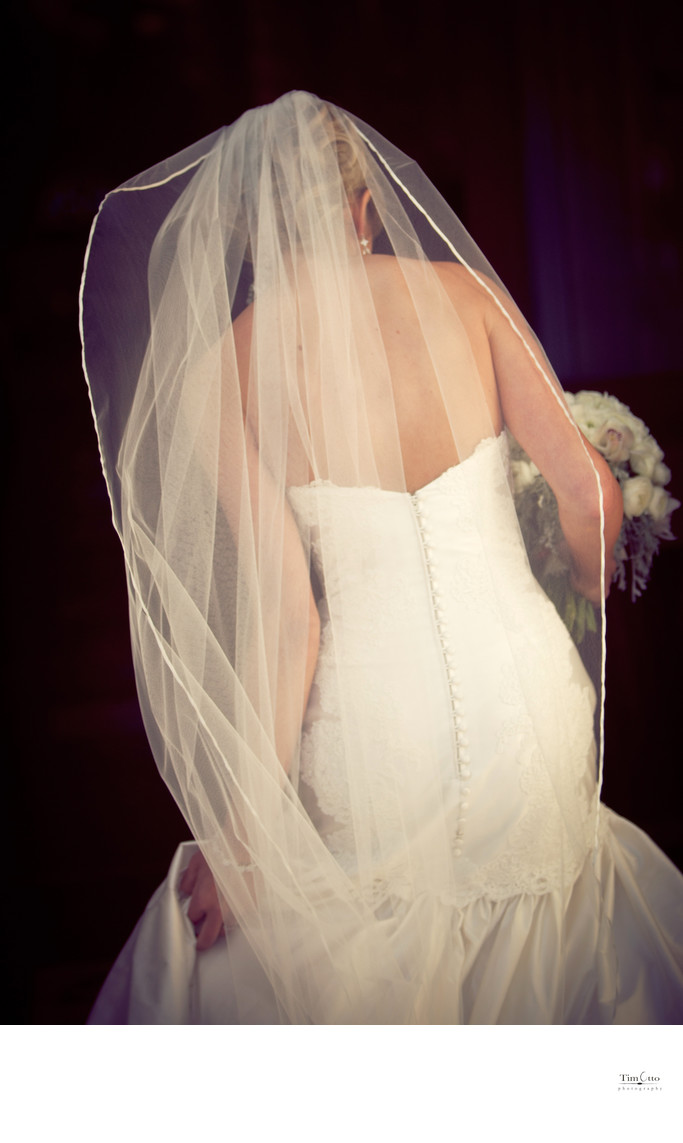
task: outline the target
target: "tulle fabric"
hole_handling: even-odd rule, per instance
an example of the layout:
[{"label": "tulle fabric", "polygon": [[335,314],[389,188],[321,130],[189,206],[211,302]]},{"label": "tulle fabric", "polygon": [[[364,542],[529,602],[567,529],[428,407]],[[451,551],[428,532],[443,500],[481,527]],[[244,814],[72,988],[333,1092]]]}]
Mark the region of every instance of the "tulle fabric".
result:
[{"label": "tulle fabric", "polygon": [[[423,798],[411,799],[397,778],[392,794],[400,808],[400,838],[386,834],[367,773],[373,754],[369,732],[342,691],[342,774],[355,849],[352,867],[343,868],[325,843],[300,795],[300,747],[320,605],[348,555],[346,535],[314,518],[304,524],[292,512],[291,490],[317,483],[411,495],[400,438],[405,410],[394,391],[396,343],[387,340],[383,295],[372,283],[368,264],[379,256],[400,280],[420,335],[411,345],[432,401],[440,402],[455,465],[499,433],[478,351],[434,263],[454,263],[467,287],[503,317],[520,350],[518,390],[552,415],[572,479],[601,483],[539,344],[474,243],[418,167],[362,122],[306,93],[295,92],[257,110],[108,194],[93,225],[82,287],[84,361],[116,525],[126,557],[133,655],[141,707],[154,757],[204,854],[238,928],[210,957],[231,957],[242,947],[267,982],[269,1023],[429,1022],[443,1017],[444,980],[448,977],[448,1013],[456,1019],[467,1010],[468,917],[499,909],[490,941],[503,940],[505,905],[470,900],[455,939],[462,971],[456,972],[438,944],[440,900],[459,900],[449,809],[438,750],[421,758]],[[510,638],[517,677],[535,733],[536,764],[555,793],[557,892],[566,902],[580,874],[590,957],[606,956],[602,890],[590,858],[599,832],[597,784],[557,765],[557,750],[569,731],[542,640],[531,661]],[[552,996],[563,996],[572,950],[565,940],[566,911],[553,913]],[[482,541],[503,614],[514,608],[500,555],[482,518]],[[363,187],[371,193],[374,255],[365,259],[351,208]],[[402,900],[421,902],[401,915],[389,915],[376,904],[378,883],[389,900],[399,850]],[[343,599],[327,623],[327,644],[341,648],[354,619]],[[514,421],[513,397],[505,417]]]},{"label": "tulle fabric", "polygon": [[[607,827],[596,870],[589,861],[567,895],[530,894],[495,902],[482,896],[456,912],[424,897],[415,905],[408,929],[442,935],[431,956],[425,1007],[412,1007],[413,1022],[439,1024],[678,1024],[683,1018],[683,948],[680,935],[680,874],[639,829],[610,811],[604,811]],[[187,842],[177,850],[167,878],[154,895],[116,963],[89,1019],[94,1024],[274,1024],[281,1016],[271,985],[245,936],[238,929],[204,953],[196,952],[194,930],[186,915],[187,902],[177,893],[180,877],[197,846]],[[602,942],[603,955],[595,957],[596,875],[603,887],[603,920],[610,933]]]}]

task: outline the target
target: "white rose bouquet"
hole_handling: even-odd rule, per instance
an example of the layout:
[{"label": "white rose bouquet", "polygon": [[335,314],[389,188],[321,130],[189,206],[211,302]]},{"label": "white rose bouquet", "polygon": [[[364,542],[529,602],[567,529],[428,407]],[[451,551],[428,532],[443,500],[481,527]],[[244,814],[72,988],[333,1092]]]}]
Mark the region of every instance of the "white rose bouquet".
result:
[{"label": "white rose bouquet", "polygon": [[[642,420],[636,417],[627,406],[611,395],[590,391],[566,394],[570,411],[585,436],[606,459],[621,487],[624,501],[624,520],[615,553],[617,566],[612,582],[625,591],[629,577],[632,600],[641,595],[647,585],[653,560],[662,540],[674,539],[670,524],[672,513],[681,503],[669,495],[666,486],[672,478],[661,449]],[[587,630],[597,630],[593,605],[571,589],[555,497],[537,468],[514,439],[510,438],[511,468],[517,511],[534,572],[555,605],[577,643],[581,642]]]}]

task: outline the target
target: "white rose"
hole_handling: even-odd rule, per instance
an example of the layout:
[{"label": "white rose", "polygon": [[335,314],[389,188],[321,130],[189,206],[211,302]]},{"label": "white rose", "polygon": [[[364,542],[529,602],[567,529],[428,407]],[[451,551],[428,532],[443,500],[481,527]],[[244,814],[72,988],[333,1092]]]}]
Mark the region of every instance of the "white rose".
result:
[{"label": "white rose", "polygon": [[641,515],[649,505],[653,492],[652,482],[645,476],[639,475],[626,480],[622,488],[625,514],[629,519]]},{"label": "white rose", "polygon": [[640,417],[635,416],[628,406],[613,396],[606,394],[602,397],[600,408],[604,420],[615,419],[630,429],[638,444],[651,438],[647,427]]},{"label": "white rose", "polygon": [[629,459],[631,467],[635,473],[652,479],[657,465],[662,461],[663,453],[652,437],[648,440],[641,443],[631,454]]},{"label": "white rose", "polygon": [[663,487],[654,487],[651,498],[647,507],[647,512],[656,520],[662,520],[668,515],[669,509],[669,497],[666,491]]},{"label": "white rose", "polygon": [[604,418],[599,412],[582,403],[571,405],[571,412],[574,420],[586,437],[593,443],[595,443],[594,439]]},{"label": "white rose", "polygon": [[588,417],[588,410],[583,404],[570,399],[571,395],[567,394],[568,402],[573,419],[581,426],[585,423]]},{"label": "white rose", "polygon": [[634,435],[630,428],[617,418],[611,418],[605,421],[596,435],[593,443],[609,463],[618,463],[629,459],[630,451],[634,443]]},{"label": "white rose", "polygon": [[605,396],[599,392],[593,391],[582,390],[575,395],[579,402],[594,410],[602,408],[605,403]]},{"label": "white rose", "polygon": [[511,466],[515,491],[519,493],[523,491],[532,484],[535,479],[539,474],[539,470],[533,462],[523,460],[511,461]]}]

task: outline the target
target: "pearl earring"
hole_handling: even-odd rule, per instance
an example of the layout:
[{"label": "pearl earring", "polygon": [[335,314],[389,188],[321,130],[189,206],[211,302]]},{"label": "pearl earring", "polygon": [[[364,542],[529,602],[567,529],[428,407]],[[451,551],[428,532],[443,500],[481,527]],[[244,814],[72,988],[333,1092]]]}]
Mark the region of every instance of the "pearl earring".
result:
[{"label": "pearl earring", "polygon": [[362,250],[362,255],[366,256],[371,254],[371,248],[370,243],[367,237],[364,236],[360,238],[360,243]]}]

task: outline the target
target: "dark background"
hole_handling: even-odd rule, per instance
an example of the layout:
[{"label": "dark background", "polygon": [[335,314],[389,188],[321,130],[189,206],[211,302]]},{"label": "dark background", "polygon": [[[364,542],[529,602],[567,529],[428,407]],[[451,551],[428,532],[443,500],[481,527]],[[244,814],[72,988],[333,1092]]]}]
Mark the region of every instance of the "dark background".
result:
[{"label": "dark background", "polygon": [[[7,73],[13,75],[6,100],[4,207],[5,300],[2,326],[6,381],[3,389],[7,738],[5,761],[5,1023],[81,1023],[106,972],[187,831],[154,768],[138,715],[129,649],[123,563],[111,522],[80,362],[77,303],[80,272],[91,219],[106,190],[257,105],[295,87],[309,89],[358,114],[420,162],[459,214],[533,323],[565,385],[612,391],[648,422],[674,472],[672,492],[683,500],[682,189],[683,88],[677,2],[629,6],[616,2],[461,4],[454,0],[417,0],[411,17],[387,0],[347,0],[343,5],[219,0],[27,0],[9,5],[4,21]],[[675,861],[683,858],[683,827],[679,797],[683,551],[679,541],[667,544],[656,562],[649,592],[635,604],[617,592],[610,597],[605,801],[646,829]]]}]

